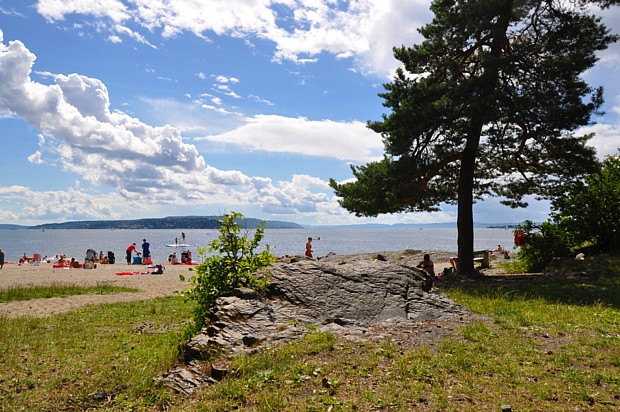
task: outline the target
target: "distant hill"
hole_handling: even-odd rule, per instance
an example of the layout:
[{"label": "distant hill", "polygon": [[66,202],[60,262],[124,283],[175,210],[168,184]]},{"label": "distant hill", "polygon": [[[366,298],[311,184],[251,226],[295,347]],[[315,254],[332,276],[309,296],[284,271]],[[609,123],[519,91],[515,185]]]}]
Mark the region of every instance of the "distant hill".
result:
[{"label": "distant hill", "polygon": [[[150,218],[130,220],[109,220],[87,221],[75,221],[71,222],[43,224],[26,228],[31,229],[219,229],[221,216],[170,216],[162,218]],[[295,223],[280,221],[263,220],[254,218],[237,219],[237,224],[243,228],[253,229],[257,227],[260,222],[265,222],[267,229],[299,229],[304,228],[300,225]],[[23,229],[27,227],[19,227]]]},{"label": "distant hill", "polygon": [[17,225],[11,224],[0,224],[0,230],[12,230],[21,229],[25,229],[28,227],[26,226]]}]

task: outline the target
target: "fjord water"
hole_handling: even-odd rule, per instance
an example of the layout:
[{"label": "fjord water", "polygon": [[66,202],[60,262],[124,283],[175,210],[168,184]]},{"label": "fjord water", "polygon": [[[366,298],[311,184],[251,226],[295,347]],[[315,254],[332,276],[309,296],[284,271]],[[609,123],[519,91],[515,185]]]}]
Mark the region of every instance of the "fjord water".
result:
[{"label": "fjord water", "polygon": [[[180,243],[182,231],[186,236],[186,243],[190,245],[187,249],[191,250],[195,260],[200,261],[197,249],[205,247],[220,234],[216,229],[156,229],[106,230],[92,229],[70,230],[46,230],[24,229],[22,230],[0,230],[0,247],[5,253],[5,261],[17,261],[24,253],[30,257],[35,253],[50,257],[61,253],[80,261],[84,259],[87,249],[114,253],[118,263],[124,263],[126,247],[135,241],[139,251],[144,237],[150,244],[154,263],[166,262],[168,255],[176,249],[165,244],[174,244],[177,237]],[[322,228],[320,229],[267,229],[264,244],[269,244],[273,253],[278,256],[304,254],[307,237],[313,237],[314,256],[324,256],[330,252],[342,255],[360,253],[385,252],[409,249],[424,250],[440,250],[453,252],[457,250],[457,229],[448,228]],[[475,249],[495,249],[499,244],[508,249],[513,248],[513,235],[512,230],[489,228],[476,228],[475,233]]]}]

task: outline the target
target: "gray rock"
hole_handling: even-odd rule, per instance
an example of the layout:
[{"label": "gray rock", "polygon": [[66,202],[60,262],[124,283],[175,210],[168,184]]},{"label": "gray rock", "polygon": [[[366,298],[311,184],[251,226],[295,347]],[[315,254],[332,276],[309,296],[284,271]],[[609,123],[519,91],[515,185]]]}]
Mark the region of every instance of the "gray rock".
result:
[{"label": "gray rock", "polygon": [[[414,257],[401,259],[389,258],[377,259],[369,255],[331,256],[319,260],[301,259],[287,259],[274,264],[269,267],[271,283],[267,291],[261,296],[250,290],[239,290],[229,296],[219,298],[212,312],[210,325],[188,343],[184,349],[185,361],[192,365],[199,360],[206,360],[213,351],[223,352],[227,354],[252,351],[304,336],[309,330],[308,325],[348,337],[357,338],[363,337],[370,328],[379,327],[384,332],[389,328],[463,315],[467,310],[433,289],[432,278],[424,271],[415,267]],[[202,380],[195,375],[196,367],[191,366],[188,372],[174,371],[163,378],[164,383],[181,393],[191,393],[193,384],[200,385],[214,381],[213,376]]]}]

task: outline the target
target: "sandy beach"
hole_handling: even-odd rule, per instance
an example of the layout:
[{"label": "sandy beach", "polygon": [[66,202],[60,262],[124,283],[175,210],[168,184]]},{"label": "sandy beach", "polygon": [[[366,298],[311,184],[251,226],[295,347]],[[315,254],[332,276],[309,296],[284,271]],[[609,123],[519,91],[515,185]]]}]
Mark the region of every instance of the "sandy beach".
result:
[{"label": "sandy beach", "polygon": [[[84,286],[102,284],[140,289],[140,292],[130,292],[105,295],[79,295],[66,297],[37,299],[25,301],[13,301],[5,303],[0,303],[0,316],[16,317],[21,316],[33,316],[40,317],[71,310],[88,305],[151,299],[156,297],[172,295],[181,292],[187,288],[188,282],[181,282],[178,275],[182,274],[188,279],[194,272],[190,272],[190,266],[184,265],[166,265],[163,275],[154,275],[149,273],[154,270],[143,265],[111,264],[113,265],[98,264],[96,269],[66,269],[54,268],[48,262],[37,265],[8,263],[0,271],[0,289],[38,285],[48,285],[56,283],[69,284]],[[116,272],[139,272],[139,274],[125,275],[117,275]]]},{"label": "sandy beach", "polygon": [[[64,297],[48,298],[0,303],[0,316],[8,316],[12,317],[27,316],[43,317],[72,310],[88,305],[151,299],[156,297],[173,295],[184,291],[189,285],[188,281],[181,282],[178,276],[182,274],[188,280],[192,275],[191,266],[166,264],[163,276],[151,274],[154,269],[144,265],[128,265],[124,263],[117,263],[110,265],[100,264],[94,269],[67,269],[53,268],[52,264],[44,263],[38,265],[9,263],[0,270],[0,289],[38,285],[48,285],[56,283],[86,286],[101,284],[135,288],[140,292],[127,292],[103,295],[79,295]],[[449,267],[449,253],[433,251],[432,256],[435,262],[435,270],[439,272],[445,267]],[[414,262],[422,259],[423,251],[408,257]],[[132,275],[117,275],[121,272],[128,272]]]}]

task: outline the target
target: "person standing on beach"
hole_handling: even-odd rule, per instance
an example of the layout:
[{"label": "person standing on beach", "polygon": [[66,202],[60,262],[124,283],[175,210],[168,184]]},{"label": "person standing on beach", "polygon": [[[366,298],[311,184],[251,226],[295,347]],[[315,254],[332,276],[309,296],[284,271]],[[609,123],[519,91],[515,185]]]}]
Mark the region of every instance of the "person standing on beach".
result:
[{"label": "person standing on beach", "polygon": [[1,248],[0,251],[0,269],[2,269],[5,262],[5,257],[4,253]]},{"label": "person standing on beach", "polygon": [[145,240],[147,239],[143,239],[142,249],[143,253],[143,257],[145,260],[149,258],[150,258],[150,243]]},{"label": "person standing on beach", "polygon": [[312,247],[312,237],[308,237],[308,242],[307,240],[306,247],[305,256],[311,258],[313,257],[312,252],[313,252]]},{"label": "person standing on beach", "polygon": [[126,250],[126,259],[128,264],[131,265],[132,263],[132,252],[134,251],[138,254],[136,247],[136,243],[135,242],[128,246],[128,247]]}]

